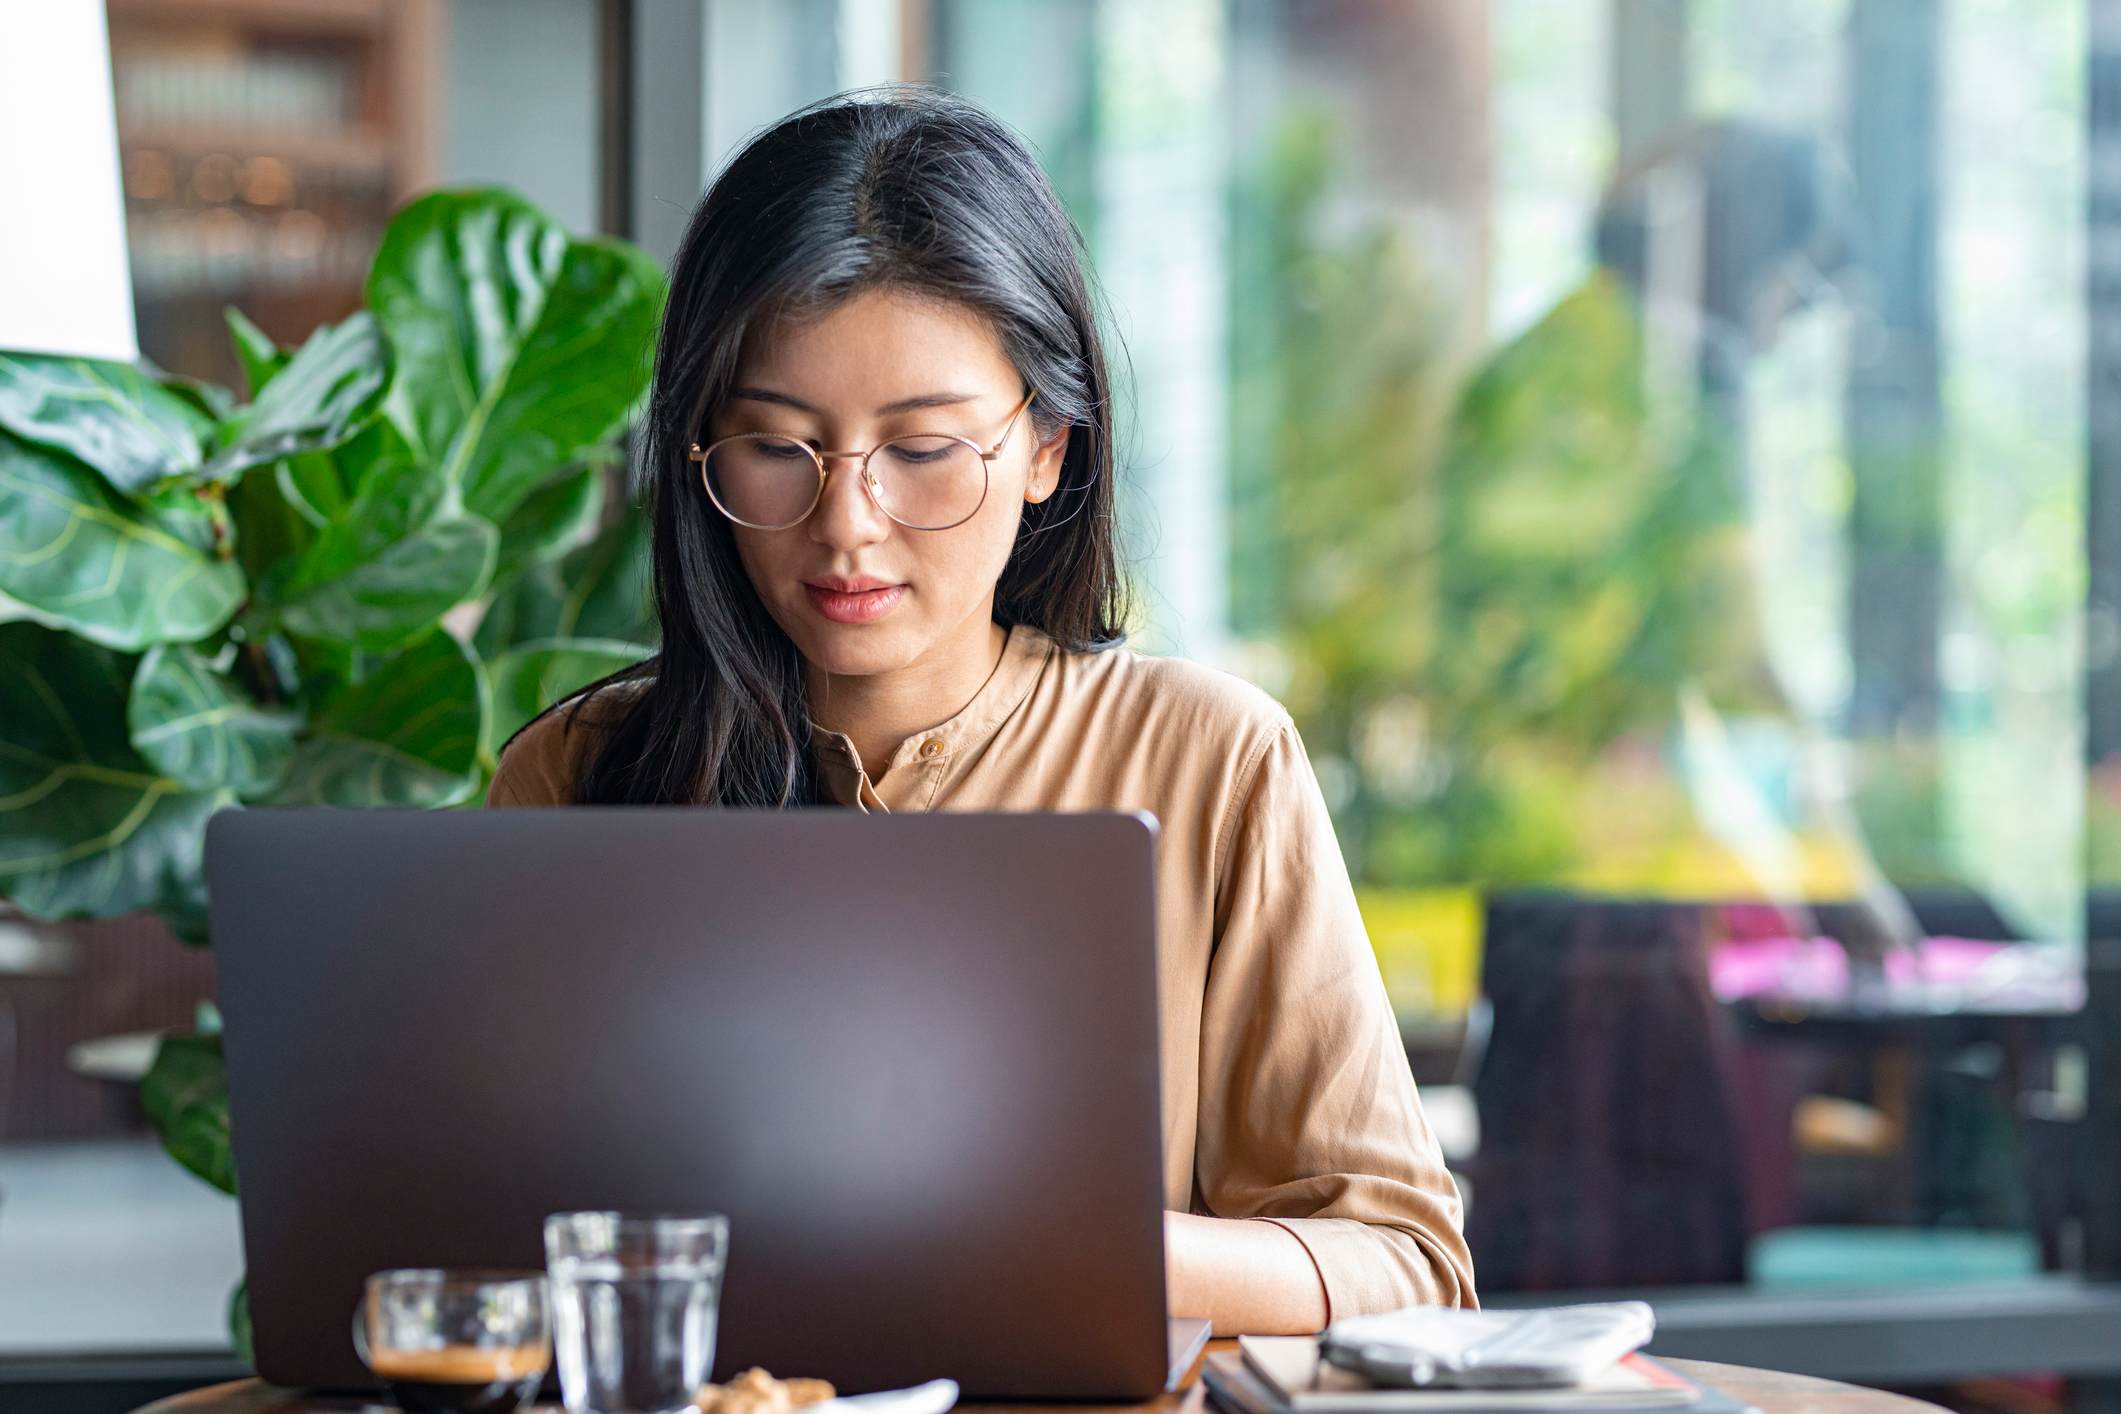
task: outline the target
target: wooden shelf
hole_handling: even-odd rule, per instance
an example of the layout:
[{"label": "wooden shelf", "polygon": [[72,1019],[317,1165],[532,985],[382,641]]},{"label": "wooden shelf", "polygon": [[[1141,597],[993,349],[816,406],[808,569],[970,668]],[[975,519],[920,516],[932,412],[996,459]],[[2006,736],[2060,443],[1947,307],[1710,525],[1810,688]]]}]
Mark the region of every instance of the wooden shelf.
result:
[{"label": "wooden shelf", "polygon": [[301,0],[293,5],[284,0],[106,0],[112,22],[138,21],[193,29],[217,25],[288,37],[381,37],[392,27],[400,6],[388,0]]},{"label": "wooden shelf", "polygon": [[[230,385],[240,383],[220,307],[236,303],[282,344],[299,343],[321,321],[341,318],[360,303],[363,272],[391,209],[432,186],[436,175],[446,7],[442,0],[106,0],[114,63],[120,149],[128,159],[153,151],[168,161],[171,179],[145,182],[129,200],[142,352],[166,368]],[[239,162],[269,157],[285,164],[293,181],[273,212],[309,212],[323,223],[320,253],[309,263],[259,243],[262,231],[187,246],[183,222],[208,216],[224,203],[200,199],[187,169],[218,153]],[[227,207],[249,217],[245,203],[230,199]]]},{"label": "wooden shelf", "polygon": [[122,144],[128,150],[154,148],[188,158],[223,152],[233,157],[272,156],[301,165],[363,174],[388,172],[394,161],[391,147],[382,134],[358,130],[324,132],[231,125],[194,125],[127,123]]}]

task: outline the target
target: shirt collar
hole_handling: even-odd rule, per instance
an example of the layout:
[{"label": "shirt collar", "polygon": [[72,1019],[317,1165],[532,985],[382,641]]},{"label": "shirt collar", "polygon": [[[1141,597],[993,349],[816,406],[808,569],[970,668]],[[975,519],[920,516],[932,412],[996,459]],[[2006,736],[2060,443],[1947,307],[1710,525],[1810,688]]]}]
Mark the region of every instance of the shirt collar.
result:
[{"label": "shirt collar", "polygon": [[[884,773],[886,783],[904,767],[941,768],[963,752],[986,742],[1027,696],[1054,648],[1053,640],[1036,626],[1021,623],[1009,626],[1000,658],[989,678],[959,712],[942,723],[909,737],[898,747]],[[860,763],[851,738],[812,723],[812,746],[824,765],[850,771]]]}]

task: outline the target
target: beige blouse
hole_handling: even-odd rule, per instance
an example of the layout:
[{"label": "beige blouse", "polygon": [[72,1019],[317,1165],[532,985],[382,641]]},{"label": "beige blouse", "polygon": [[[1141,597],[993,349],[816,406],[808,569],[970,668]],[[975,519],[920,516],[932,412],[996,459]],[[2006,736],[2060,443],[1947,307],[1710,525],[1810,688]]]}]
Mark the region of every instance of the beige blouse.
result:
[{"label": "beige blouse", "polygon": [[[1325,804],[1291,717],[1270,696],[1234,677],[1193,663],[1123,650],[1068,652],[1036,628],[1016,626],[991,677],[957,716],[905,741],[874,780],[844,734],[814,732],[825,780],[839,802],[869,811],[1147,809],[1159,820],[1157,890],[1166,1205],[1178,1211],[1273,1221],[1297,1237],[1317,1264],[1333,1318],[1419,1303],[1476,1304],[1460,1199],[1423,1112]],[[505,749],[486,801],[493,807],[565,804],[591,741],[593,711],[572,728],[555,712],[524,731]]]}]

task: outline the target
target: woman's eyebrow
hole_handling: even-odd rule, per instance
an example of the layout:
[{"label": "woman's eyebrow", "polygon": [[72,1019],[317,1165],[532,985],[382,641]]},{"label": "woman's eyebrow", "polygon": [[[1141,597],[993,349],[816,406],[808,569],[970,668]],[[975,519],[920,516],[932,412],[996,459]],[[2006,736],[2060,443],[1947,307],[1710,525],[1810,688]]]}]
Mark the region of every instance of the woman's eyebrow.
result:
[{"label": "woman's eyebrow", "polygon": [[[924,394],[895,401],[877,409],[875,415],[886,416],[924,408],[955,405],[977,400],[977,394],[944,391]],[[739,386],[731,390],[728,396],[732,399],[743,399],[787,406],[814,415],[822,415],[821,410],[791,395],[775,390],[751,386]]]}]

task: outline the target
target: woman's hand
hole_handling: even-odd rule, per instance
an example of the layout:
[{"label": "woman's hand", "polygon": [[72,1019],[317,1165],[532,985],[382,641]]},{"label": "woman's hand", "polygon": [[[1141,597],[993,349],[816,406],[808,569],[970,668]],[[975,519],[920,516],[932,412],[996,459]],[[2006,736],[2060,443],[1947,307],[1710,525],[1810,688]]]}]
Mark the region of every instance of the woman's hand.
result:
[{"label": "woman's hand", "polygon": [[1328,1317],[1327,1299],[1317,1268],[1301,1242],[1285,1228],[1267,1220],[1219,1218],[1169,1211],[1165,1215],[1168,1311],[1172,1315],[1210,1318],[1215,1336],[1246,1334],[1312,1334],[1322,1329]]}]

